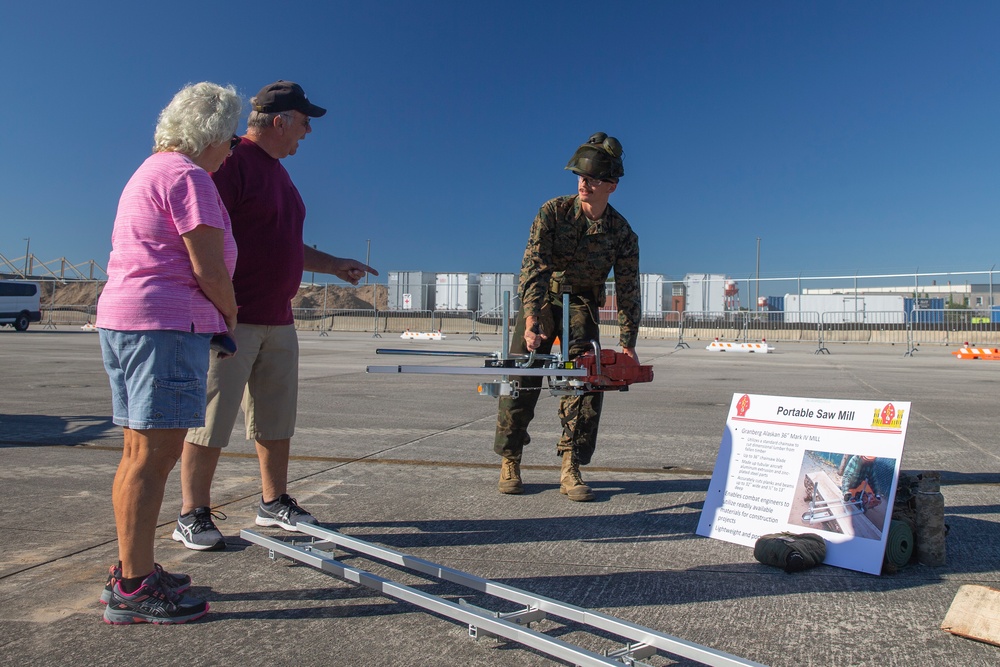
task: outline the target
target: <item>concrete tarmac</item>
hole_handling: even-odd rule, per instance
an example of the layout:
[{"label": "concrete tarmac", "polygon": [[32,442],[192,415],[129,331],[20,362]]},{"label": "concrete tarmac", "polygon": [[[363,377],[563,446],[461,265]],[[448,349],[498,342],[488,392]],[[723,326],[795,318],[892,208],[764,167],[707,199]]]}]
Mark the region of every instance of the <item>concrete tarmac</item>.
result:
[{"label": "concrete tarmac", "polygon": [[[1000,362],[956,360],[945,347],[922,347],[910,357],[898,346],[838,345],[818,356],[815,345],[779,344],[771,355],[706,352],[704,340],[676,350],[674,341],[639,341],[640,359],[655,366],[655,381],[606,397],[599,449],[583,475],[597,495],[593,503],[573,503],[558,492],[557,399],[543,392],[523,466],[525,494],[507,497],[496,492],[499,460],[491,450],[497,401],[476,395],[474,376],[365,374],[367,364],[479,365],[466,359],[376,356],[375,348],[494,351],[500,338],[450,335],[443,341],[401,341],[395,334],[302,333],[298,423],[290,469],[290,493],[326,526],[388,548],[625,620],[772,667],[925,665],[974,667],[1000,664],[1000,648],[945,633],[939,627],[961,584],[998,585],[1000,570],[998,412]],[[241,528],[285,538],[293,534],[253,526],[260,478],[254,451],[239,425],[221,460],[212,493],[228,549],[220,552],[192,552],[170,538],[180,501],[178,466],[169,480],[157,530],[156,559],[169,570],[192,575],[194,593],[210,600],[211,611],[203,620],[179,626],[108,626],[97,598],[118,551],[109,492],[122,447],[121,430],[110,422],[110,396],[96,333],[33,328],[23,334],[0,328],[0,543],[0,665],[443,665],[510,666],[564,664],[515,643],[471,639],[466,626],[286,559],[269,560],[267,550],[239,538]],[[938,568],[912,564],[891,575],[874,576],[827,566],[792,575],[756,562],[750,549],[695,534],[733,393],[912,401],[902,467],[906,472],[941,471],[946,504],[947,564]],[[351,555],[344,560],[430,592],[502,611],[491,597],[386,568]],[[544,620],[538,629],[596,652],[620,647],[616,637]],[[646,660],[650,665],[697,664],[662,654]]]}]

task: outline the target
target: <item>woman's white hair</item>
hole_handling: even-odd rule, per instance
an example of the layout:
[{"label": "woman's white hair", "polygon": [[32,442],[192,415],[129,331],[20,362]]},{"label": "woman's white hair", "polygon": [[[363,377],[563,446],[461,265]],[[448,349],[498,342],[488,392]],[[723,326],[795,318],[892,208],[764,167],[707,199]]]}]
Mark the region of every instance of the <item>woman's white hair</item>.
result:
[{"label": "woman's white hair", "polygon": [[200,155],[209,145],[227,142],[236,132],[243,104],[239,95],[232,85],[224,87],[210,82],[203,82],[187,85],[179,91],[160,113],[154,136],[154,152],[175,151],[194,157]]}]

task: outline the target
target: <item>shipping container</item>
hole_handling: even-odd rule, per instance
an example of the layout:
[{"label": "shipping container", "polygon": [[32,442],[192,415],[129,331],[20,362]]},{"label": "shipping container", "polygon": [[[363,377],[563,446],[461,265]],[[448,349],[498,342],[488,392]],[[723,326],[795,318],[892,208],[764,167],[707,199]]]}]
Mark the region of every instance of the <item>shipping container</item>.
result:
[{"label": "shipping container", "polygon": [[443,311],[456,311],[477,310],[479,302],[479,275],[472,273],[436,273],[434,310]]},{"label": "shipping container", "polygon": [[388,310],[430,310],[435,279],[435,273],[415,271],[389,271],[388,276]]},{"label": "shipping container", "polygon": [[823,323],[835,324],[842,323],[899,324],[905,323],[904,296],[896,294],[786,294],[784,298],[785,314],[785,322],[815,322],[817,313]]},{"label": "shipping container", "polygon": [[640,274],[640,294],[642,314],[643,317],[654,317],[658,318],[662,316],[664,308],[664,287],[665,285],[664,276],[659,274]]},{"label": "shipping container", "polygon": [[511,273],[480,273],[479,309],[484,316],[502,316],[505,292],[509,293],[510,313],[517,312],[519,301],[517,293],[518,285],[518,277]]},{"label": "shipping container", "polygon": [[691,312],[693,317],[698,317],[698,313],[720,313],[726,310],[726,284],[728,280],[724,274],[686,274],[684,280],[686,291],[686,309]]},{"label": "shipping container", "polygon": [[907,322],[913,322],[927,324],[933,323],[939,324],[944,322],[944,309],[945,305],[944,298],[916,298],[908,297],[904,299],[904,306]]}]

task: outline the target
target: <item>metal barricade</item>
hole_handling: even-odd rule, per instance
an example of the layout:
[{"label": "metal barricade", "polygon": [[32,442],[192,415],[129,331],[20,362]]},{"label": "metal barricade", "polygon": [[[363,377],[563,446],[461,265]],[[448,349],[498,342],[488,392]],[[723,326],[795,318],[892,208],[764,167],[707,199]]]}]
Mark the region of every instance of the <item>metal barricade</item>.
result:
[{"label": "metal barricade", "polygon": [[432,322],[436,322],[436,326],[432,326],[432,330],[447,334],[474,334],[475,330],[474,324],[475,320],[475,312],[470,310],[436,310],[432,312]]},{"label": "metal barricade", "polygon": [[380,322],[376,328],[376,333],[401,333],[407,330],[412,331],[435,331],[432,311],[426,310],[388,310],[377,312]]},{"label": "metal barricade", "polygon": [[771,343],[783,342],[790,343],[811,342],[819,339],[819,313],[796,311],[786,320],[785,313],[781,311],[760,310],[746,312],[745,342],[751,342],[765,340]]},{"label": "metal barricade", "polygon": [[372,309],[334,309],[326,311],[329,327],[327,331],[362,332],[373,332],[377,331],[376,311]]},{"label": "metal barricade", "polygon": [[[477,319],[476,328],[477,335],[501,335],[503,327],[503,318],[500,316],[487,316]],[[512,331],[517,321],[512,319],[509,323],[509,330]]]},{"label": "metal barricade", "polygon": [[[503,310],[502,305],[498,307],[478,312],[473,323],[474,329],[473,336],[477,338],[479,334],[486,335],[501,335],[503,330]],[[512,309],[508,318],[508,329],[512,331],[516,323],[516,314]]]},{"label": "metal barricade", "polygon": [[[678,311],[665,311],[657,313],[644,313],[640,321],[639,338],[650,339],[663,339],[680,338],[682,320]],[[602,321],[606,318],[602,315]]]},{"label": "metal barricade", "polygon": [[921,345],[961,346],[966,344],[983,347],[995,347],[1000,345],[1000,323],[992,322],[993,318],[989,314],[983,315],[972,310],[956,308],[946,309],[914,309],[908,315],[908,355],[916,350]]},{"label": "metal barricade", "polygon": [[323,309],[305,308],[293,308],[293,314],[294,326],[297,331],[322,331],[329,328],[326,322],[326,315]]},{"label": "metal barricade", "polygon": [[41,325],[48,329],[54,329],[60,326],[74,326],[78,327],[94,323],[96,319],[96,305],[65,305],[47,306],[43,304],[41,308]]},{"label": "metal barricade", "polygon": [[906,317],[903,311],[859,311],[829,311],[822,313],[822,327],[826,342],[847,344],[852,343],[900,345],[906,345],[908,340]]},{"label": "metal barricade", "polygon": [[684,337],[699,340],[712,340],[716,339],[734,341],[745,335],[746,325],[746,313],[742,311],[691,311],[685,310],[681,315]]}]

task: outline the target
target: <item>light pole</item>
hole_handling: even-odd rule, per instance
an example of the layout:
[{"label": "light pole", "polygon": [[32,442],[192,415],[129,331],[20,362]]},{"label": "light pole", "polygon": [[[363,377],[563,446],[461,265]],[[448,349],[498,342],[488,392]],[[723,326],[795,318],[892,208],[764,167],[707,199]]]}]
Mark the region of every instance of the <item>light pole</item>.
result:
[{"label": "light pole", "polygon": [[754,299],[755,305],[755,311],[759,311],[759,282],[760,274],[759,270],[760,258],[760,237],[756,237],[756,275]]},{"label": "light pole", "polygon": [[[370,248],[371,240],[369,239],[365,241],[367,246],[366,251],[366,260],[365,264],[370,266]],[[365,276],[365,285],[368,285],[369,275],[366,271]]]},{"label": "light pole", "polygon": [[30,237],[22,239],[27,241],[26,250],[24,268],[24,277],[27,278],[28,274],[29,261],[30,253]]},{"label": "light pole", "polygon": [[989,299],[990,313],[992,317],[992,309],[994,304],[993,293],[993,274],[996,264],[993,264],[990,269],[989,274]]}]

